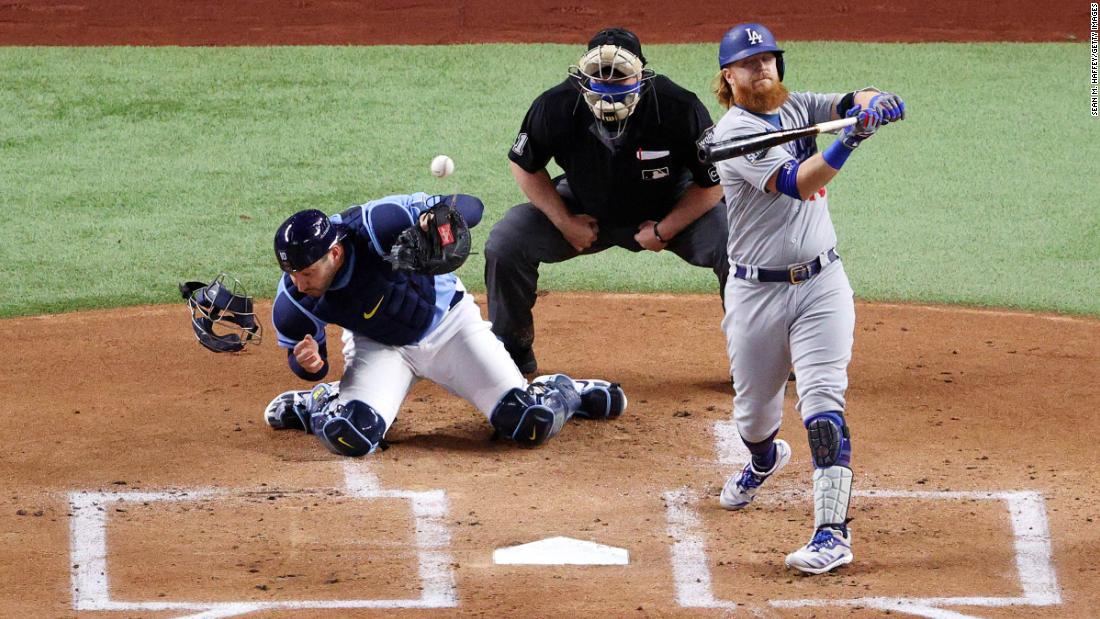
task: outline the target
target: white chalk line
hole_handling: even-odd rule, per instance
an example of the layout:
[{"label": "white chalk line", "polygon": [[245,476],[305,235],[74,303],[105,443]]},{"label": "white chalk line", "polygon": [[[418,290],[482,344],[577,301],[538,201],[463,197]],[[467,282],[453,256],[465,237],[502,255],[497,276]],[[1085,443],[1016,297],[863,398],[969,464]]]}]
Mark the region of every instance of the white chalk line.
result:
[{"label": "white chalk line", "polygon": [[683,607],[732,609],[738,607],[735,602],[715,599],[711,585],[711,573],[707,563],[703,539],[698,533],[701,527],[696,513],[688,504],[698,498],[686,489],[678,491],[668,491],[663,494],[666,504],[668,525],[667,532],[673,541],[670,551],[672,563],[675,588],[678,603]]},{"label": "white chalk line", "polygon": [[[941,608],[945,606],[968,606],[1001,607],[1022,605],[1045,606],[1061,604],[1061,595],[1053,565],[1051,541],[1044,500],[1040,493],[1029,491],[946,491],[871,490],[854,492],[856,496],[867,498],[933,500],[993,500],[1006,502],[1013,531],[1018,579],[1024,595],[1016,597],[870,597],[846,599],[816,599],[770,600],[769,605],[778,608],[792,608],[826,606],[865,607],[937,619],[954,619],[971,616]],[[698,515],[690,504],[699,498],[686,489],[664,492],[669,535],[674,539],[671,553],[674,584],[678,601],[682,607],[733,608],[736,602],[715,598],[712,589],[712,581]]]},{"label": "white chalk line", "polygon": [[450,534],[445,522],[448,507],[445,493],[441,490],[419,491],[382,489],[377,477],[360,462],[348,461],[343,464],[348,495],[361,499],[398,498],[410,501],[415,525],[415,543],[418,550],[418,571],[421,581],[421,596],[415,599],[294,600],[225,602],[160,601],[124,601],[111,599],[107,566],[108,543],[106,530],[110,504],[133,502],[190,501],[233,497],[229,492],[213,489],[155,492],[72,492],[68,494],[72,517],[70,525],[72,607],[78,611],[191,611],[186,619],[217,619],[268,610],[378,608],[385,609],[423,609],[456,607],[458,602],[449,551]]}]

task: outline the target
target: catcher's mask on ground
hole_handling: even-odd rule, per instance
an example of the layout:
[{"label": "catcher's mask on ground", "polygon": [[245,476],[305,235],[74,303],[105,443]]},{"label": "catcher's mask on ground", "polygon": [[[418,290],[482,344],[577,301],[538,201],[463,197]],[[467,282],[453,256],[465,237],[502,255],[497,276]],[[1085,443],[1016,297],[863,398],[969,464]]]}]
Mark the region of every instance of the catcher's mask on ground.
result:
[{"label": "catcher's mask on ground", "polygon": [[637,37],[630,31],[618,28],[610,28],[600,32],[590,41],[588,50],[582,55],[577,64],[570,67],[569,73],[584,97],[586,103],[594,115],[614,137],[621,135],[625,129],[628,117],[632,114],[645,90],[646,82],[654,75],[651,70],[644,68],[646,62]]},{"label": "catcher's mask on ground", "polygon": [[253,310],[253,302],[239,281],[232,277],[232,284],[227,284],[228,275],[221,273],[209,284],[196,281],[179,283],[179,288],[190,309],[192,326],[198,341],[212,352],[239,352],[247,343],[260,343],[262,330]]}]

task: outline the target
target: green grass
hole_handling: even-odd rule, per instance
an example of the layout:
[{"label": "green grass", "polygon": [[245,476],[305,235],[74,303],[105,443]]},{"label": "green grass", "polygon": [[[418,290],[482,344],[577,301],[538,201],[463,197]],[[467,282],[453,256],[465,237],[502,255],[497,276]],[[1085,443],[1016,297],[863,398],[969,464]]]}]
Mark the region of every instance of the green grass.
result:
[{"label": "green grass", "polygon": [[[280,221],[297,209],[315,207],[331,212],[386,193],[464,191],[483,197],[488,207],[487,222],[474,231],[477,246],[505,210],[522,199],[507,170],[506,153],[531,99],[559,80],[581,50],[561,45],[217,48],[0,48],[0,317],[175,300],[175,282],[230,271],[261,296],[271,296],[278,272],[271,255],[271,234]],[[787,47],[787,83],[792,89],[845,90],[873,83],[904,95],[910,118],[863,145],[830,187],[832,210],[852,284],[862,298],[964,303],[1100,314],[1100,214],[1096,207],[1100,122],[1088,115],[1087,48],[1084,44],[928,44],[791,43]],[[541,286],[558,289],[704,292],[715,288],[709,271],[688,267],[673,256],[612,251],[542,268]],[[714,45],[651,45],[645,50],[654,68],[699,93],[717,119],[720,111],[707,91],[714,69]],[[437,153],[449,153],[457,162],[456,175],[441,181],[428,176],[428,161]],[[482,288],[480,254],[459,271],[468,287]]]}]

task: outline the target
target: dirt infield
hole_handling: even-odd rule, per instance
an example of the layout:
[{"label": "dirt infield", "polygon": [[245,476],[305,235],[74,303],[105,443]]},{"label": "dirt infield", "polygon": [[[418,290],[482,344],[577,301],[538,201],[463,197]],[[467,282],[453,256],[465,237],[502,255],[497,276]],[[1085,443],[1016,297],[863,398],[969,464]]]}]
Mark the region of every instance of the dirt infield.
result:
[{"label": "dirt infield", "polygon": [[[630,411],[611,423],[575,421],[545,447],[530,451],[490,440],[487,422],[475,409],[433,386],[417,385],[390,433],[391,448],[358,462],[331,457],[312,436],[266,429],[260,414],[270,396],[297,385],[273,340],[242,355],[212,355],[193,341],[183,307],[150,307],[0,321],[0,338],[9,352],[0,364],[7,421],[0,430],[5,488],[0,528],[5,534],[0,615],[62,617],[81,609],[115,609],[89,616],[232,616],[220,603],[260,616],[333,616],[332,611],[298,608],[307,601],[388,600],[396,607],[444,606],[422,614],[500,616],[716,616],[727,599],[766,616],[821,616],[828,609],[776,607],[790,599],[978,597],[983,604],[1043,602],[1054,606],[949,607],[976,616],[1090,616],[1100,599],[1095,589],[1100,467],[1088,432],[1100,403],[1100,320],[860,303],[849,412],[854,434],[856,489],[867,494],[853,500],[856,563],[830,576],[800,579],[783,569],[783,555],[805,541],[811,519],[808,449],[790,400],[782,436],[792,443],[795,459],[753,509],[727,513],[717,506],[719,486],[740,459],[727,443],[730,400],[717,298],[698,297],[549,294],[536,306],[544,370],[620,379],[630,394]],[[494,566],[493,550],[558,535],[626,548],[631,560],[627,566]],[[676,345],[663,338],[623,336],[630,333],[674,333]],[[284,614],[256,603],[280,603],[297,609]],[[177,605],[173,612],[153,612],[157,604]],[[864,602],[862,616],[882,613]]]},{"label": "dirt infield", "polygon": [[[833,574],[805,579],[783,569],[783,555],[805,542],[812,519],[808,449],[789,394],[782,436],[795,447],[793,462],[744,513],[724,513],[716,503],[721,484],[744,458],[729,423],[731,398],[716,297],[548,293],[536,308],[542,369],[621,380],[631,399],[628,413],[611,423],[574,421],[544,448],[528,451],[490,440],[488,424],[475,409],[431,385],[417,385],[388,437],[390,448],[363,460],[339,460],[304,433],[270,431],[260,418],[264,404],[283,389],[306,387],[291,375],[273,339],[242,355],[212,355],[193,340],[182,305],[0,320],[1,444],[0,617],[40,617],[421,616],[753,616],[1095,617],[1100,512],[1100,465],[1092,432],[1100,402],[1100,320],[955,308],[859,303],[848,416],[853,429],[855,563]],[[1059,11],[1032,2],[835,4],[810,13],[785,0],[745,15],[732,15],[730,2],[678,5],[642,0],[612,8],[578,3],[263,1],[0,0],[0,45],[142,45],[341,44],[583,41],[595,27],[618,22],[635,28],[645,42],[716,41],[730,22],[754,18],[771,25],[780,39],[1065,41],[1086,36],[1087,2]],[[493,550],[560,535],[628,550],[629,564],[612,566],[512,566],[493,563]]]},{"label": "dirt infield", "polygon": [[213,0],[0,0],[0,45],[142,45],[445,44],[491,42],[543,42],[582,43],[600,26],[621,24],[635,29],[644,43],[700,41],[716,43],[728,27],[740,21],[760,21],[768,25],[780,40],[856,40],[898,42],[941,41],[1051,41],[1088,40],[1088,2],[1076,2],[1063,7],[1021,0],[991,3],[938,0],[897,0],[887,3],[854,3],[822,4],[813,10],[797,0],[777,0],[743,11],[738,4],[712,0],[679,4],[662,0],[637,0],[615,3],[475,0],[432,2],[317,0],[272,1],[238,0],[231,3]]}]

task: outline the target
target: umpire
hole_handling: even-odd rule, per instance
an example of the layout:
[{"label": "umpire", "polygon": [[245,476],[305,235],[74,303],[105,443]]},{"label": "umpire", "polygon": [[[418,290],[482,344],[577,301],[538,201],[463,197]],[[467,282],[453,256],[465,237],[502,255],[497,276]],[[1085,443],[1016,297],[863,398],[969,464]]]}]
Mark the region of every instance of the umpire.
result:
[{"label": "umpire", "polygon": [[[512,174],[529,202],[512,207],[491,230],[485,248],[489,317],[494,331],[524,374],[536,373],[532,309],[535,305],[539,264],[563,261],[616,246],[633,252],[670,250],[692,265],[713,269],[723,291],[729,268],[725,247],[727,225],[725,208],[716,208],[723,196],[715,167],[698,162],[695,141],[712,122],[709,113],[696,95],[648,69],[637,35],[623,28],[607,28],[596,34],[566,80],[541,94],[530,107],[509,155]],[[565,172],[553,180],[545,168],[552,158]]]}]

